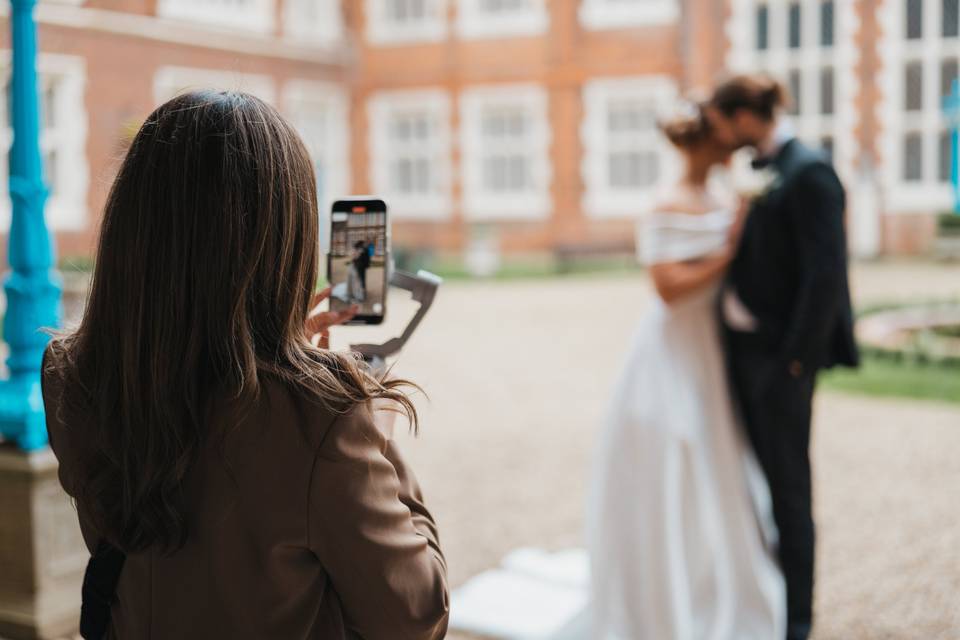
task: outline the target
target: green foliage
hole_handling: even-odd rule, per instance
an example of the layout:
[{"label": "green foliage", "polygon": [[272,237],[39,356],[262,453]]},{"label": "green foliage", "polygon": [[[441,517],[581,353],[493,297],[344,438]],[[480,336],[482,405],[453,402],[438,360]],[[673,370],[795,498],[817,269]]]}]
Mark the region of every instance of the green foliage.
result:
[{"label": "green foliage", "polygon": [[953,212],[943,212],[938,217],[938,229],[942,235],[960,235],[960,214]]},{"label": "green foliage", "polygon": [[933,332],[938,335],[943,336],[949,338],[960,338],[960,325],[947,325],[949,326],[938,327],[933,329]]},{"label": "green foliage", "polygon": [[76,255],[74,256],[65,256],[60,259],[58,264],[58,268],[61,272],[82,273],[93,273],[95,263],[93,257],[84,255]]},{"label": "green foliage", "polygon": [[[516,257],[508,256],[503,259],[497,272],[489,280],[502,281],[551,278],[564,276],[603,275],[627,275],[637,273],[640,269],[633,256],[613,255],[604,255],[592,256],[561,262],[553,255],[539,255]],[[406,249],[397,247],[394,251],[395,264],[398,269],[410,272],[425,269],[447,280],[474,280],[462,258],[449,256],[439,256],[431,252]]]},{"label": "green foliage", "polygon": [[[826,372],[822,378],[825,387],[837,391],[868,395],[898,397],[960,403],[960,358],[942,353],[942,341],[960,338],[960,327],[950,325],[917,333],[917,339],[907,348],[900,351],[871,346],[861,345],[863,364],[859,370],[840,369]],[[955,299],[907,303],[879,303],[860,309],[857,315],[861,318],[879,312],[909,308],[956,306],[960,301]]]},{"label": "green foliage", "polygon": [[960,368],[953,366],[945,366],[895,360],[876,356],[866,353],[860,370],[838,369],[827,372],[821,378],[824,388],[841,392],[863,395],[907,398],[960,403]]}]

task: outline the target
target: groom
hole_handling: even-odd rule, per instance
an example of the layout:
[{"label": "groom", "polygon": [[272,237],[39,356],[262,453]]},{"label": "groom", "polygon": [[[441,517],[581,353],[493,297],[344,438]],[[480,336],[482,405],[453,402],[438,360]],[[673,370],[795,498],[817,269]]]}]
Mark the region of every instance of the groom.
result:
[{"label": "groom", "polygon": [[804,640],[811,631],[814,572],[814,523],[812,518],[809,449],[812,399],[818,370],[836,365],[856,366],[858,361],[848,286],[846,239],[844,224],[845,191],[826,157],[795,139],[788,122],[780,117],[787,96],[780,85],[764,75],[733,77],[717,87],[705,110],[717,138],[737,148],[747,146],[756,149],[755,168],[769,167],[775,176],[769,189],[752,203],[722,298],[721,310],[733,388],[750,439],[769,482],[779,534],[779,560],[787,582],[788,640]]}]

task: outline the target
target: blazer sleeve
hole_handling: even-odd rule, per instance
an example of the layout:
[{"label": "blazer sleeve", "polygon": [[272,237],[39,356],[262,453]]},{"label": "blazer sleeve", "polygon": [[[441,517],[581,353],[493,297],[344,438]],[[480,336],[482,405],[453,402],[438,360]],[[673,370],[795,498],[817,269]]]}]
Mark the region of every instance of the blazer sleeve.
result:
[{"label": "blazer sleeve", "polygon": [[826,349],[841,306],[844,276],[847,265],[846,236],[844,226],[845,197],[843,188],[833,169],[828,164],[817,162],[804,169],[796,180],[791,211],[799,258],[800,284],[785,337],[782,355],[786,362],[798,361],[807,372],[820,365],[821,353]]},{"label": "blazer sleeve", "polygon": [[449,604],[445,559],[440,548],[436,524],[424,504],[418,483],[393,442],[386,440],[374,423],[368,405],[361,405],[334,421],[320,445],[312,473],[308,511],[308,543],[323,565],[341,601],[347,626],[365,640],[430,640],[444,638],[447,628]]}]

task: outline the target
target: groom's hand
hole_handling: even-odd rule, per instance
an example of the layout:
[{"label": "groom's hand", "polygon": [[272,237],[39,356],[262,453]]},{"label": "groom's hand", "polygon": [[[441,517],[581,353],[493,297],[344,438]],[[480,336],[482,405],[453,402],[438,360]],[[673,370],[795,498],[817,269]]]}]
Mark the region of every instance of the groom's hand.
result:
[{"label": "groom's hand", "polygon": [[792,377],[796,378],[800,378],[804,372],[804,368],[802,363],[798,360],[794,360],[789,363],[788,369]]}]

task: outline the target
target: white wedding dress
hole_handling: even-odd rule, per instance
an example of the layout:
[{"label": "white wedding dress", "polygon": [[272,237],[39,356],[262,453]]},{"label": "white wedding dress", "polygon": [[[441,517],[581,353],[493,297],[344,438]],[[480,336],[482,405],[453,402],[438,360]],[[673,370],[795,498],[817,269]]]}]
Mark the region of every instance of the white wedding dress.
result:
[{"label": "white wedding dress", "polygon": [[[718,291],[715,285],[668,306],[660,302],[643,318],[615,392],[594,465],[588,517],[588,538],[591,566],[591,640],[779,640],[785,636],[786,603],[784,582],[771,551],[775,536],[767,486],[734,414],[725,369],[715,303]],[[734,216],[726,210],[705,214],[657,213],[647,216],[642,235],[642,254],[647,264],[690,260],[717,252],[723,245]]]}]

